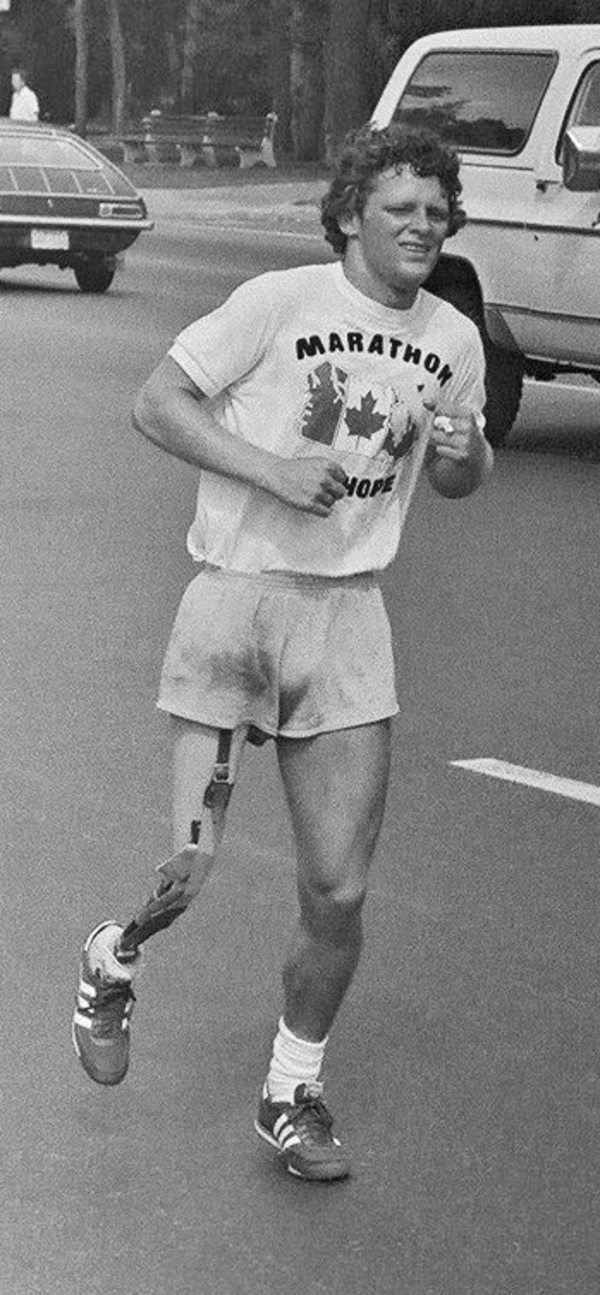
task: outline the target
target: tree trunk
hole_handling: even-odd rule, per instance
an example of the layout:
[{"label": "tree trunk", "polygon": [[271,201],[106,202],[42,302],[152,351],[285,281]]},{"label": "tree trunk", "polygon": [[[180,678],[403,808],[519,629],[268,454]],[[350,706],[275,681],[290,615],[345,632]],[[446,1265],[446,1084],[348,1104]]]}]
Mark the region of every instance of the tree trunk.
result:
[{"label": "tree trunk", "polygon": [[312,161],[322,156],[324,140],[323,125],[324,99],[324,40],[329,6],[326,0],[293,0],[291,14],[290,88],[292,109],[292,136],[295,160]]},{"label": "tree trunk", "polygon": [[276,131],[277,143],[282,152],[289,154],[292,150],[290,76],[290,34],[291,0],[270,0],[270,26],[269,49],[270,83],[272,98],[271,106],[278,119]]},{"label": "tree trunk", "polygon": [[75,61],[75,128],[78,134],[85,138],[87,131],[88,101],[88,0],[75,0],[73,12],[73,26],[75,41],[76,56]]},{"label": "tree trunk", "polygon": [[124,43],[120,12],[120,0],[105,0],[107,6],[112,72],[112,115],[111,130],[117,135],[122,133],[124,126],[126,87],[126,67]]},{"label": "tree trunk", "polygon": [[326,157],[330,160],[347,132],[368,120],[370,109],[367,75],[368,61],[365,56],[368,40],[369,18],[369,4],[364,0],[331,0],[328,36],[326,50],[326,82],[325,127]]},{"label": "tree trunk", "polygon": [[191,114],[194,109],[195,74],[199,43],[200,17],[200,0],[187,0],[180,86],[180,104],[181,112],[185,114]]},{"label": "tree trunk", "polygon": [[181,72],[178,46],[175,34],[172,29],[167,29],[165,36],[165,44],[168,72],[168,81],[160,96],[160,107],[162,111],[173,112],[177,106],[178,90],[181,80]]}]

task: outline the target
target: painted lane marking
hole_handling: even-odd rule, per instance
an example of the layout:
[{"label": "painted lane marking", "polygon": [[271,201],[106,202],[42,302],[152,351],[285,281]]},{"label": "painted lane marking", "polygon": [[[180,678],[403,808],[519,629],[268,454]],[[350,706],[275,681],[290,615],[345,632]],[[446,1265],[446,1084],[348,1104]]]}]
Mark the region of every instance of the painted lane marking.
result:
[{"label": "painted lane marking", "polygon": [[600,786],[555,775],[495,759],[483,759],[451,761],[451,765],[472,772],[531,787],[572,799],[600,806]]}]

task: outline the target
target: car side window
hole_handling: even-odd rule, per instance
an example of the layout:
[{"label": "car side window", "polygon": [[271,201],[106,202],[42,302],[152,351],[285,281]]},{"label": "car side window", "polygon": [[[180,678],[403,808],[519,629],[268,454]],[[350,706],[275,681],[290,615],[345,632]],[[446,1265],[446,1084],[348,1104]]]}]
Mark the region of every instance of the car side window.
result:
[{"label": "car side window", "polygon": [[513,52],[509,51],[441,50],[425,56],[414,72],[396,108],[395,118],[431,128],[462,151],[482,151],[509,155],[519,153],[526,142],[557,61],[553,51]]},{"label": "car side window", "polygon": [[557,161],[562,164],[562,155],[565,132],[572,126],[595,126],[600,127],[600,61],[589,67],[584,74],[577,89],[560,136],[557,151]]}]

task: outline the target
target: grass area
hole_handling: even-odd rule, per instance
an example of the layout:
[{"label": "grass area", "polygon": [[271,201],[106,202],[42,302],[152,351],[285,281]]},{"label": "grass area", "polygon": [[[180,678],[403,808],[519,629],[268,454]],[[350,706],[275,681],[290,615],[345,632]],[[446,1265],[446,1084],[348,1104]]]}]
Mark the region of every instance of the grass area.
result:
[{"label": "grass area", "polygon": [[136,187],[147,189],[157,188],[188,189],[223,187],[233,187],[251,184],[255,185],[300,182],[298,181],[328,179],[328,172],[325,166],[305,164],[292,164],[279,166],[274,170],[259,165],[247,170],[242,170],[238,167],[219,167],[212,169],[200,166],[191,168],[185,168],[167,163],[157,164],[140,163],[127,166],[117,164]]},{"label": "grass area", "polygon": [[[237,166],[220,166],[212,169],[200,164],[187,169],[175,163],[155,163],[145,162],[126,164],[115,155],[111,155],[111,159],[136,187],[144,189],[160,188],[177,189],[191,189],[285,183],[316,180],[327,180],[329,173],[325,163],[299,163],[287,158],[278,159],[277,169],[271,169],[262,164],[243,170]],[[91,143],[98,145],[98,141],[90,139]]]}]

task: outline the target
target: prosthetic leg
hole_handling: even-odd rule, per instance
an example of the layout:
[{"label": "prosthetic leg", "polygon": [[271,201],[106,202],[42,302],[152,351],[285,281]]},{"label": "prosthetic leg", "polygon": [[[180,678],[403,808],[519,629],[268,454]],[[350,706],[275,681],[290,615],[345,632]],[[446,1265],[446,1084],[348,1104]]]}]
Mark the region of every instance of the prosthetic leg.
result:
[{"label": "prosthetic leg", "polygon": [[211,778],[204,792],[200,818],[191,820],[190,841],[176,854],[158,867],[159,880],[148,900],[121,933],[115,951],[116,957],[125,963],[135,958],[140,946],[153,935],[166,928],[185,911],[200,889],[214,862],[215,853],[223,834],[225,819],[241,754],[248,732],[247,727],[243,726],[235,730],[219,730],[215,763]]},{"label": "prosthetic leg", "polygon": [[177,791],[175,810],[178,823],[194,802],[194,785],[205,786],[200,817],[192,821],[190,841],[174,856],[158,867],[159,879],[149,899],[124,929],[112,921],[104,922],[93,931],[85,943],[82,953],[72,1033],[75,1050],[86,1073],[98,1084],[113,1085],[120,1083],[126,1075],[129,1063],[131,1016],[135,999],[132,984],[139,968],[142,944],[154,934],[166,928],[185,911],[201,887],[212,866],[222,835],[235,775],[248,730],[245,726],[232,731],[197,727],[177,750],[175,784]]}]

